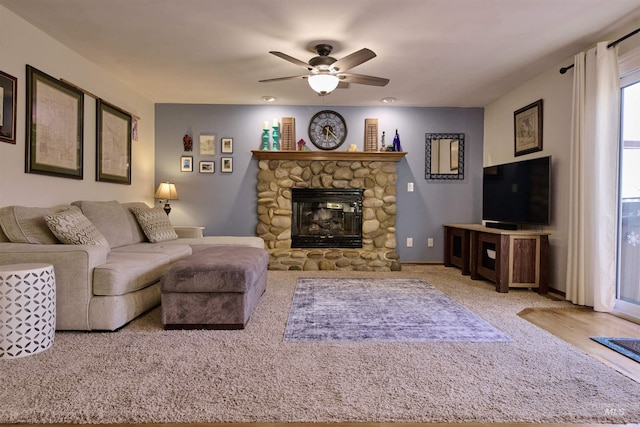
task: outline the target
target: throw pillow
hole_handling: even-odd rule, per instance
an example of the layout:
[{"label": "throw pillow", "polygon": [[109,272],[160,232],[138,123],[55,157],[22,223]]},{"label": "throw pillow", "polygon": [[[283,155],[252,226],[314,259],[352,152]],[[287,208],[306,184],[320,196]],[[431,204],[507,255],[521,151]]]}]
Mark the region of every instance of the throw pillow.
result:
[{"label": "throw pillow", "polygon": [[178,238],[178,236],[168,218],[167,214],[160,208],[154,208],[132,207],[131,210],[134,214],[139,224],[150,242],[155,243],[170,240],[174,240]]},{"label": "throw pillow", "polygon": [[66,244],[87,245],[109,246],[109,243],[99,230],[82,214],[78,208],[74,207],[66,211],[45,216],[44,219],[52,233],[62,242]]}]

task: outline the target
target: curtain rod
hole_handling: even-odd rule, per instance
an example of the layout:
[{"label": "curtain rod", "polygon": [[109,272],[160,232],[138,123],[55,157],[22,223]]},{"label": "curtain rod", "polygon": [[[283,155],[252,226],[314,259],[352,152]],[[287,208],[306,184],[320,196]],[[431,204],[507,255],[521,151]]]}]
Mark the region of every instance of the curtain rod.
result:
[{"label": "curtain rod", "polygon": [[[632,36],[640,32],[640,28],[637,29],[606,45],[608,49],[614,47],[623,41]],[[575,64],[572,64],[565,67],[563,67],[558,71],[562,74],[564,74],[569,70],[574,67]]]}]

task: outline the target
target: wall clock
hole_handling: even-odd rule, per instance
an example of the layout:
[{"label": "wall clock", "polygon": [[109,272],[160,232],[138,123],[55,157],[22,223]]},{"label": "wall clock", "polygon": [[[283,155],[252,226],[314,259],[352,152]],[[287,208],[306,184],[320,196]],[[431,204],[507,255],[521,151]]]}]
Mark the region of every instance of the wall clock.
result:
[{"label": "wall clock", "polygon": [[347,138],[347,126],[343,117],[337,112],[329,110],[324,110],[315,114],[310,121],[308,133],[311,141],[316,147],[322,150],[333,150],[341,146]]}]

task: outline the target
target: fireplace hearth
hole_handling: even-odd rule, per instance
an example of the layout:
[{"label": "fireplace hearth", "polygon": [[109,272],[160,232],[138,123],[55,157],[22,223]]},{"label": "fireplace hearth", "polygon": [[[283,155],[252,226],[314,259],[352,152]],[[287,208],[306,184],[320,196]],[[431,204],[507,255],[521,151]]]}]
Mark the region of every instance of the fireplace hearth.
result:
[{"label": "fireplace hearth", "polygon": [[362,248],[362,215],[363,189],[309,189],[293,188],[292,193],[292,226],[291,230],[292,248]]}]

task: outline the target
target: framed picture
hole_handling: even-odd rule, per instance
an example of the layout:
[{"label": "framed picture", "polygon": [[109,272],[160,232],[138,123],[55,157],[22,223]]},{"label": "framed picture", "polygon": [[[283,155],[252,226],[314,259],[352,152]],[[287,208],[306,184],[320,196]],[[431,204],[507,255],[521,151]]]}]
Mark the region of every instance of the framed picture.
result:
[{"label": "framed picture", "polygon": [[200,155],[215,155],[215,134],[202,134],[199,139],[200,145]]},{"label": "framed picture", "polygon": [[97,98],[97,126],[96,181],[131,185],[131,151],[132,129],[132,119],[131,115]]},{"label": "framed picture", "polygon": [[182,156],[181,159],[181,172],[192,172],[193,170],[193,157],[191,156]]},{"label": "framed picture", "polygon": [[57,176],[75,179],[83,179],[83,123],[84,95],[81,90],[46,74],[28,65],[26,69],[27,84],[26,97],[26,126],[29,131],[26,134],[26,156],[25,172]]},{"label": "framed picture", "polygon": [[222,138],[221,143],[221,152],[224,153],[233,153],[233,139],[231,138]]},{"label": "framed picture", "polygon": [[16,141],[15,131],[16,125],[16,104],[17,78],[0,71],[0,141],[8,142],[15,145]]},{"label": "framed picture", "polygon": [[221,172],[226,173],[231,173],[233,170],[233,158],[229,157],[222,157],[221,160]]},{"label": "framed picture", "polygon": [[518,156],[538,151],[542,151],[543,147],[543,100],[541,99],[514,112],[514,155]]},{"label": "framed picture", "polygon": [[213,161],[200,161],[199,164],[199,172],[202,173],[209,173],[213,174],[215,171],[215,162]]}]

